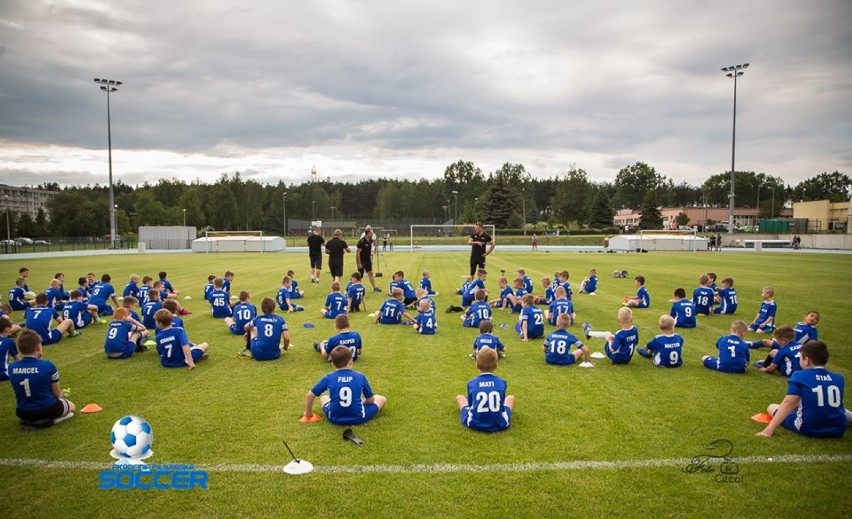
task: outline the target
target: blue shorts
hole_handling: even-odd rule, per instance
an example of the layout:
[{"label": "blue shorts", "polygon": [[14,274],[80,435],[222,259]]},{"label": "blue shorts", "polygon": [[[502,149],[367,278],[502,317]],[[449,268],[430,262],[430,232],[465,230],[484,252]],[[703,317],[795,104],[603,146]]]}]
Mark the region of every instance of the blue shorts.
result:
[{"label": "blue shorts", "polygon": [[460,411],[460,422],[466,427],[476,430],[486,432],[497,432],[508,429],[511,422],[512,410],[504,405],[501,414],[501,418],[503,413],[505,413],[506,420],[500,419],[500,423],[487,427],[482,427],[475,423],[468,424],[468,419],[470,415],[470,406],[465,406]]},{"label": "blue shorts", "polygon": [[359,417],[355,420],[347,420],[343,422],[339,422],[334,420],[329,417],[330,400],[322,408],[325,415],[329,422],[336,425],[360,425],[374,418],[379,413],[379,408],[377,404],[363,404],[364,413],[364,417]]},{"label": "blue shorts", "polygon": [[113,315],[114,311],[112,307],[108,304],[104,304],[102,305],[98,305],[98,315],[101,316],[109,316]]},{"label": "blue shorts", "polygon": [[243,335],[245,334],[245,330],[244,328],[240,328],[237,323],[233,323],[235,324],[230,325],[229,329],[232,334],[237,335]]},{"label": "blue shorts", "polygon": [[49,345],[57,343],[61,340],[62,334],[59,330],[53,329],[48,332],[47,335],[41,335],[42,341],[42,345]]},{"label": "blue shorts", "polygon": [[547,364],[552,365],[568,366],[574,364],[577,359],[573,354],[567,354],[559,358],[560,362],[553,362],[546,359],[545,360]]},{"label": "blue shorts", "polygon": [[608,344],[604,349],[606,355],[609,360],[614,364],[628,364],[633,356],[629,356],[621,354],[614,354],[610,349]]},{"label": "blue shorts", "polygon": [[703,361],[703,363],[706,368],[722,372],[731,373],[745,373],[745,367],[736,367],[721,365],[718,359],[714,357],[710,357]]},{"label": "blue shorts", "polygon": [[201,348],[193,347],[192,347],[190,351],[193,361],[193,362],[197,362],[203,357],[204,353],[204,352]]},{"label": "blue shorts", "polygon": [[251,340],[251,354],[254,359],[259,361],[274,360],[279,358],[281,353],[280,348],[276,348],[275,351],[268,351],[260,347],[258,338],[256,337]]},{"label": "blue shorts", "polygon": [[120,359],[127,358],[131,357],[136,350],[136,343],[132,341],[128,340],[125,345],[123,349],[119,350],[114,349],[106,352],[107,357],[111,359]]},{"label": "blue shorts", "polygon": [[[763,333],[768,333],[774,331],[775,327],[773,323],[762,328]],[[749,330],[754,332],[760,329],[759,323],[751,323],[748,327]]]}]

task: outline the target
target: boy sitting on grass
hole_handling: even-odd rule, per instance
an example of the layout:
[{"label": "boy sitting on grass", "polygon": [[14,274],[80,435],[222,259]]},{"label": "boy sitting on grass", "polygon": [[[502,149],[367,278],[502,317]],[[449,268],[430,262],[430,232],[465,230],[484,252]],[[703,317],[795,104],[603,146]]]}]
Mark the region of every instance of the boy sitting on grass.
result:
[{"label": "boy sitting on grass", "polygon": [[141,323],[131,318],[128,310],[123,307],[119,307],[114,311],[113,320],[108,326],[104,346],[104,350],[107,357],[111,359],[116,359],[129,358],[136,352],[145,351],[147,348],[142,344],[141,340],[147,331]]},{"label": "boy sitting on grass", "polygon": [[537,339],[544,336],[544,317],[543,313],[538,307],[534,306],[534,296],[531,294],[526,294],[521,298],[522,308],[518,321],[515,327],[516,332],[520,335],[522,341],[526,341],[530,339]]},{"label": "boy sitting on grass", "polygon": [[669,315],[662,315],[659,320],[659,329],[662,332],[646,344],[646,347],[638,350],[638,354],[645,358],[652,358],[655,366],[674,368],[682,365],[682,349],[684,341],[680,335],[674,332],[675,322],[674,318]]},{"label": "boy sitting on grass", "polygon": [[460,412],[460,420],[463,425],[471,429],[488,432],[497,432],[509,428],[515,399],[514,395],[506,395],[507,382],[494,374],[498,364],[498,353],[492,348],[483,348],[476,356],[476,365],[479,372],[478,376],[468,382],[467,387],[467,395],[456,395],[456,402]]},{"label": "boy sitting on grass", "polygon": [[774,340],[763,340],[755,341],[750,345],[753,347],[758,344],[772,347],[765,360],[755,362],[754,367],[759,368],[759,371],[766,373],[778,372],[787,377],[791,376],[793,373],[802,369],[800,362],[800,350],[802,345],[794,341],[795,331],[790,325],[781,325],[776,328],[773,333]]},{"label": "boy sitting on grass", "polygon": [[[34,331],[41,337],[41,345],[48,345],[58,343],[64,336],[75,337],[83,333],[75,330],[74,323],[69,319],[62,319],[55,309],[47,307],[47,295],[43,293],[38,293],[35,299],[35,305],[26,310],[25,315],[25,325],[27,329]],[[51,329],[51,323],[54,319],[59,323],[55,328]]]},{"label": "boy sitting on grass", "polygon": [[694,302],[686,298],[686,291],[682,288],[678,288],[673,293],[674,297],[669,315],[674,319],[675,326],[681,328],[695,328],[697,325],[697,320],[696,318],[697,310]]},{"label": "boy sitting on grass", "polygon": [[276,302],[270,298],[264,298],[261,303],[262,315],[255,317],[245,328],[249,335],[249,341],[245,350],[240,352],[239,356],[245,358],[253,358],[259,361],[279,359],[282,350],[290,350],[290,337],[289,330],[284,318],[274,313]]},{"label": "boy sitting on grass", "polygon": [[277,301],[279,309],[289,313],[301,311],[304,311],[304,307],[291,302],[292,279],[288,276],[285,276],[282,280],[282,284],[277,294]]},{"label": "boy sitting on grass", "polygon": [[314,347],[321,355],[324,360],[329,360],[330,353],[335,347],[340,346],[346,347],[350,350],[353,361],[357,361],[360,356],[362,348],[362,338],[358,332],[350,330],[350,321],[349,316],[345,314],[340,314],[335,319],[335,328],[337,333],[327,340],[319,343],[314,343]]},{"label": "boy sitting on grass", "polygon": [[736,290],[733,286],[734,282],[732,278],[728,277],[721,280],[722,287],[718,292],[717,297],[720,305],[713,308],[713,314],[725,314],[730,315],[736,312],[738,304]]},{"label": "boy sitting on grass", "polygon": [[748,325],[748,330],[759,333],[771,333],[775,326],[775,317],[777,313],[777,306],[774,300],[774,288],[771,286],[762,287],[761,296],[763,300],[761,304],[757,315],[752,323]]},{"label": "boy sitting on grass", "polygon": [[[553,365],[562,365],[566,366],[576,363],[582,356],[586,362],[591,362],[588,348],[578,339],[567,330],[571,326],[572,320],[568,314],[560,314],[556,320],[557,330],[553,332],[548,336],[543,345],[543,350],[545,354],[545,363]],[[573,345],[575,351],[570,351]]]},{"label": "boy sitting on grass", "polygon": [[743,339],[746,332],[747,326],[744,321],[738,320],[732,323],[730,329],[730,334],[719,338],[715,344],[719,352],[719,358],[704,355],[701,360],[706,368],[728,373],[745,373],[747,367],[749,362],[749,343]]},{"label": "boy sitting on grass", "polygon": [[[313,402],[319,396],[322,409],[329,422],[336,425],[359,425],[373,419],[386,404],[388,399],[384,396],[374,394],[365,376],[358,372],[352,370],[353,362],[352,354],[349,348],[342,346],[336,346],[329,354],[332,364],[337,370],[323,377],[306,395],[303,418],[310,421],[313,416]],[[329,395],[323,395],[324,391],[328,391]]]},{"label": "boy sitting on grass", "polygon": [[365,300],[366,290],[362,282],[362,275],[357,271],[352,273],[346,292],[348,303],[348,312],[353,312],[366,311],[366,304]]},{"label": "boy sitting on grass", "polygon": [[74,323],[75,329],[81,329],[87,326],[93,322],[99,321],[98,310],[97,306],[83,301],[83,294],[76,289],[71,291],[70,296],[70,300],[63,305],[62,315],[65,320],[69,320]]},{"label": "boy sitting on grass", "polygon": [[214,287],[212,291],[209,295],[209,300],[211,307],[211,316],[218,319],[222,319],[233,316],[230,304],[230,297],[227,291],[224,290],[224,280],[218,277],[214,279]]},{"label": "boy sitting on grass", "polygon": [[514,296],[512,288],[508,286],[508,280],[504,277],[498,278],[498,286],[500,290],[500,294],[498,298],[490,301],[490,306],[497,308],[510,309],[514,304]]},{"label": "boy sitting on grass", "polygon": [[628,308],[620,308],[617,315],[617,319],[621,329],[614,334],[608,331],[604,332],[600,332],[592,331],[592,325],[587,322],[583,324],[584,331],[587,339],[594,338],[600,338],[606,340],[605,350],[605,354],[614,365],[627,364],[629,363],[639,342],[639,336],[638,329],[633,324],[633,320],[632,311]]},{"label": "boy sitting on grass", "polygon": [[545,313],[548,323],[555,326],[559,315],[568,315],[570,319],[571,323],[573,323],[575,318],[575,314],[572,301],[567,298],[567,294],[564,287],[560,285],[556,287],[554,294],[554,298]]},{"label": "boy sitting on grass", "polygon": [[231,333],[235,335],[245,335],[246,331],[245,327],[249,323],[257,316],[257,309],[251,302],[251,296],[250,292],[244,290],[239,292],[239,303],[234,306],[232,310],[232,317],[225,317],[225,323]]},{"label": "boy sitting on grass", "polygon": [[75,406],[72,402],[64,398],[60,385],[58,370],[52,362],[42,359],[42,340],[38,334],[30,330],[24,330],[18,340],[18,348],[23,358],[9,365],[9,378],[16,397],[16,415],[24,425],[51,425],[60,423],[74,416]]},{"label": "boy sitting on grass", "polygon": [[757,436],[771,437],[781,425],[801,435],[820,438],[841,438],[845,432],[851,413],[846,411],[843,403],[844,377],[825,368],[829,357],[827,346],[822,341],[810,341],[800,349],[802,370],[794,373],[789,379],[787,394],[781,404],[770,404],[766,410],[773,418],[762,431],[758,432]]},{"label": "boy sitting on grass", "polygon": [[0,381],[9,380],[8,373],[9,359],[16,361],[21,358],[14,340],[11,336],[13,335],[14,325],[7,315],[0,317]]},{"label": "boy sitting on grass", "polygon": [[477,289],[475,295],[475,300],[460,318],[464,327],[471,327],[478,328],[481,322],[491,320],[492,316],[490,305],[485,301],[487,292],[483,289]]},{"label": "boy sitting on grass", "polygon": [[498,337],[492,334],[493,330],[493,323],[490,321],[482,321],[479,326],[480,335],[474,340],[473,347],[474,352],[470,354],[470,358],[475,360],[478,352],[484,348],[488,348],[496,350],[499,358],[505,358],[505,347]]},{"label": "boy sitting on grass", "polygon": [[419,302],[419,312],[414,324],[414,328],[417,333],[425,335],[435,334],[437,331],[437,320],[432,301],[429,297],[424,297]]},{"label": "boy sitting on grass", "polygon": [[158,329],[156,335],[157,351],[160,356],[162,366],[170,368],[186,367],[191,370],[197,367],[195,363],[208,358],[207,350],[209,345],[205,342],[194,344],[189,341],[186,331],[182,328],[172,326],[173,313],[163,307],[154,314]]},{"label": "boy sitting on grass", "polygon": [[625,296],[625,300],[624,305],[633,308],[646,308],[650,307],[650,295],[646,287],[644,286],[646,281],[644,276],[639,275],[634,278],[635,284],[637,288],[637,292],[636,296]]},{"label": "boy sitting on grass", "polygon": [[592,295],[592,296],[596,295],[597,281],[598,281],[595,267],[588,270],[588,274],[581,283],[580,293],[585,294]]},{"label": "boy sitting on grass", "polygon": [[320,310],[320,314],[327,319],[334,319],[339,315],[347,313],[348,300],[341,292],[341,287],[338,281],[331,282],[331,292],[326,298],[324,307]]},{"label": "boy sitting on grass", "polygon": [[396,287],[392,290],[392,297],[386,300],[382,305],[376,314],[375,322],[381,324],[402,324],[404,319],[409,323],[414,321],[414,318],[406,311],[403,303],[404,299],[402,288]]}]

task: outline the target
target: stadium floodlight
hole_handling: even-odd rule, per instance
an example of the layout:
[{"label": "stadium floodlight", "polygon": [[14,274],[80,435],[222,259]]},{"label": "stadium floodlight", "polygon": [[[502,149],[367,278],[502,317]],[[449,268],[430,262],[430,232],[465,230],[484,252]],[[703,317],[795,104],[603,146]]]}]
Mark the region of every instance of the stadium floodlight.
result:
[{"label": "stadium floodlight", "polygon": [[110,248],[116,248],[116,214],[114,200],[114,192],[112,167],[111,134],[110,93],[116,92],[118,88],[124,82],[108,79],[98,78],[94,78],[94,82],[100,85],[100,89],[107,93],[107,117],[108,139],[109,188]]},{"label": "stadium floodlight", "polygon": [[743,70],[749,67],[750,63],[746,63],[724,67],[721,70],[726,73],[726,77],[734,78],[732,142],[730,182],[728,233],[733,235],[734,229],[735,188],[735,155],[736,133],[736,111],[737,89],[737,78],[744,74]]}]

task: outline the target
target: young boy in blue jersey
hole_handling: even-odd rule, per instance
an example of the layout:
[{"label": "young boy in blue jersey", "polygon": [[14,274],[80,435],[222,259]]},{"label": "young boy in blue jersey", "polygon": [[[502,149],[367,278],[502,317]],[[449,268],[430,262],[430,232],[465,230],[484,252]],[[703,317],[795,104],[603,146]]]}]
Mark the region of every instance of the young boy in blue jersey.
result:
[{"label": "young boy in blue jersey", "polygon": [[348,312],[353,312],[366,311],[366,302],[365,300],[366,290],[362,282],[362,277],[361,273],[356,271],[350,277],[350,282],[347,288],[346,293],[348,304]]},{"label": "young boy in blue jersey", "polygon": [[422,271],[422,276],[419,287],[425,289],[428,296],[435,296],[439,295],[438,292],[434,291],[431,282],[431,272],[427,270]]},{"label": "young boy in blue jersey", "polygon": [[21,355],[21,359],[10,364],[8,370],[10,382],[16,397],[16,415],[24,425],[53,425],[72,418],[76,409],[74,403],[64,398],[60,384],[58,370],[53,363],[42,358],[42,338],[32,330],[25,330],[20,335],[17,346]]},{"label": "young boy in blue jersey", "polygon": [[10,360],[17,361],[21,358],[14,340],[11,336],[13,333],[13,324],[7,315],[0,317],[0,381],[9,380],[8,373],[8,368]]},{"label": "young boy in blue jersey", "polygon": [[592,296],[596,295],[596,292],[598,280],[596,271],[595,267],[588,270],[588,274],[581,283],[580,294],[584,293]]},{"label": "young boy in blue jersey", "polygon": [[521,298],[522,308],[518,321],[515,326],[515,330],[520,336],[522,341],[526,341],[530,339],[537,339],[544,336],[544,317],[543,313],[538,307],[534,306],[534,296],[531,294],[526,294]]},{"label": "young boy in blue jersey", "polygon": [[122,293],[122,297],[134,297],[140,300],[140,289],[139,284],[140,278],[138,274],[131,274],[128,282],[123,289]]},{"label": "young boy in blue jersey", "polygon": [[259,361],[274,360],[279,358],[282,350],[286,351],[290,349],[290,337],[289,330],[284,318],[274,313],[276,302],[270,298],[264,298],[261,303],[261,310],[263,314],[256,317],[246,327],[249,334],[249,347],[238,354],[242,358],[253,358]]},{"label": "young boy in blue jersey", "polygon": [[544,294],[540,296],[535,296],[535,304],[546,305],[550,305],[555,298],[555,294],[554,291],[556,287],[551,281],[550,277],[545,276],[541,280],[541,285],[544,290]]},{"label": "young boy in blue jersey", "polygon": [[98,307],[98,315],[103,316],[109,316],[113,314],[113,308],[109,303],[110,300],[116,308],[119,306],[115,296],[115,290],[111,282],[111,275],[104,273],[101,278],[101,281],[95,285],[91,292],[89,303]]},{"label": "young boy in blue jersey", "polygon": [[147,300],[141,307],[142,322],[146,329],[155,330],[156,326],[155,314],[162,308],[162,303],[160,300],[160,291],[156,288],[152,288],[148,291]]},{"label": "young boy in blue jersey", "polygon": [[403,304],[407,307],[416,301],[416,293],[412,284],[404,278],[404,271],[397,271],[392,275],[393,281],[389,284],[388,295],[392,296],[395,288],[400,288],[403,292]]},{"label": "young boy in blue jersey", "polygon": [[[179,307],[177,301],[173,299],[168,299],[162,302],[162,308],[167,310],[172,313],[172,327],[185,328],[183,319],[179,315]],[[159,330],[159,325],[157,325],[157,330]]]},{"label": "young boy in blue jersey", "polygon": [[487,296],[487,290],[485,286],[485,282],[487,278],[487,271],[482,268],[478,269],[476,278],[469,284],[467,290],[461,294],[461,306],[450,305],[446,311],[447,313],[456,312],[463,312],[472,305],[475,298],[476,291],[481,289],[486,291],[486,298]]},{"label": "young boy in blue jersey", "polygon": [[687,299],[685,289],[681,288],[677,288],[674,292],[674,297],[669,315],[674,319],[675,326],[679,328],[694,328],[697,326],[696,315],[697,311],[694,302]]},{"label": "young boy in blue jersey", "polygon": [[774,300],[774,288],[771,286],[762,287],[761,296],[763,300],[761,304],[757,315],[752,323],[748,325],[748,330],[758,333],[769,333],[774,329],[775,323],[775,318],[777,311],[777,306]]},{"label": "young boy in blue jersey", "polygon": [[339,281],[334,281],[331,285],[331,292],[327,297],[325,301],[324,307],[320,310],[320,314],[327,319],[334,319],[339,315],[347,313],[348,300],[341,292],[341,287]]},{"label": "young boy in blue jersey", "polygon": [[407,313],[403,301],[403,290],[398,287],[393,289],[391,298],[387,299],[376,313],[375,322],[382,324],[401,324],[404,318],[408,322],[413,322],[414,318]]},{"label": "young boy in blue jersey", "polygon": [[147,349],[142,344],[141,339],[148,332],[141,323],[131,318],[128,310],[123,307],[118,307],[113,314],[113,320],[108,326],[104,346],[104,350],[107,358],[114,359],[130,358],[135,352],[145,351]]},{"label": "young boy in blue jersey", "polygon": [[159,280],[164,288],[168,293],[167,297],[171,298],[178,297],[179,293],[173,286],[167,278],[168,274],[164,271],[160,271],[158,275],[159,275]]},{"label": "young boy in blue jersey", "polygon": [[473,280],[473,275],[469,275],[465,277],[463,282],[461,286],[455,291],[456,295],[461,295],[465,293],[469,288]]},{"label": "young boy in blue jersey", "polygon": [[25,278],[18,278],[15,283],[15,287],[12,288],[9,293],[9,303],[12,309],[12,310],[19,311],[28,309],[31,305],[26,299]]},{"label": "young boy in blue jersey", "polygon": [[564,287],[560,285],[556,289],[554,295],[554,299],[550,304],[545,314],[549,324],[556,326],[559,315],[568,315],[570,319],[571,323],[574,323],[575,315],[573,304],[567,297]]},{"label": "young boy in blue jersey", "polygon": [[[153,277],[145,275],[142,279],[142,284],[139,288],[138,296],[140,307],[141,308],[144,304],[148,302],[148,298],[150,291],[153,287]],[[212,279],[211,281],[211,288],[212,286]],[[215,276],[212,278],[215,279]]]},{"label": "young boy in blue jersey", "polygon": [[224,281],[221,277],[214,280],[214,288],[209,296],[209,300],[211,307],[211,314],[213,318],[222,319],[232,316],[232,311],[230,305],[230,298],[227,292],[223,289]]},{"label": "young boy in blue jersey", "polygon": [[498,286],[500,290],[499,298],[489,301],[490,305],[495,308],[500,308],[508,310],[514,303],[513,289],[508,286],[508,280],[504,277],[500,277],[498,280]]},{"label": "young boy in blue jersey", "polygon": [[432,301],[427,296],[419,300],[418,307],[419,312],[414,323],[414,328],[417,333],[425,335],[431,335],[437,333],[437,321],[436,314],[432,305]]},{"label": "young boy in blue jersey", "polygon": [[79,290],[75,289],[70,294],[70,300],[63,305],[62,313],[63,319],[73,321],[75,329],[81,329],[87,326],[93,322],[99,322],[98,307],[83,301],[83,296]]},{"label": "young boy in blue jersey", "polygon": [[[25,324],[26,328],[35,332],[41,337],[41,345],[47,345],[54,344],[60,341],[64,336],[75,337],[83,333],[75,330],[73,322],[69,319],[62,319],[58,312],[52,308],[47,307],[47,296],[43,293],[39,293],[36,297],[34,306],[27,309],[25,313]],[[58,322],[57,326],[51,330],[51,323],[54,319]]]},{"label": "young boy in blue jersey", "polygon": [[335,324],[336,334],[326,340],[319,343],[314,343],[314,347],[321,355],[324,360],[330,360],[329,356],[331,351],[338,346],[342,346],[348,348],[351,353],[353,361],[357,361],[360,356],[362,348],[362,339],[359,333],[350,329],[351,326],[349,316],[345,314],[340,314],[335,319]]},{"label": "young boy in blue jersey", "polygon": [[288,270],[287,274],[291,279],[291,299],[296,299],[304,297],[304,291],[299,288],[299,284],[295,277],[295,273],[294,270]]},{"label": "young boy in blue jersey", "polygon": [[[571,317],[567,314],[560,314],[556,320],[557,330],[548,335],[543,345],[543,350],[545,354],[545,363],[553,365],[571,365],[578,361],[583,357],[585,361],[591,363],[588,348],[578,339],[572,334],[568,330],[572,323]],[[570,351],[573,346],[575,351]]]},{"label": "young boy in blue jersey", "polygon": [[416,288],[416,301],[414,307],[419,310],[421,302],[425,300],[429,303],[431,309],[434,311],[436,310],[437,306],[433,298],[428,296],[427,290],[420,288]]},{"label": "young boy in blue jersey", "polygon": [[780,425],[794,432],[805,436],[821,438],[840,438],[845,433],[851,413],[845,410],[843,399],[845,381],[842,375],[829,371],[825,368],[829,357],[827,346],[822,341],[809,341],[800,350],[802,370],[794,373],[789,379],[787,393],[781,404],[770,404],[766,410],[773,417],[770,423],[756,435],[770,438]]},{"label": "young boy in blue jersey", "polygon": [[471,327],[478,328],[481,321],[492,320],[491,306],[485,301],[486,293],[484,289],[477,289],[475,296],[475,300],[460,318],[464,327]]},{"label": "young boy in blue jersey", "polygon": [[226,292],[230,298],[232,284],[234,280],[235,276],[234,272],[229,270],[224,272],[222,279],[222,290]]},{"label": "young boy in blue jersey", "polygon": [[641,357],[653,359],[654,366],[670,368],[678,367],[682,365],[682,349],[684,341],[680,335],[674,332],[675,320],[671,315],[662,315],[659,320],[659,328],[661,332],[646,344],[646,348],[641,348],[637,352]]},{"label": "young boy in blue jersey", "polygon": [[[769,373],[779,372],[786,377],[790,376],[795,372],[801,370],[800,358],[800,351],[802,344],[794,341],[795,331],[790,325],[780,325],[773,332],[773,341],[763,340],[755,342],[765,345],[766,342],[770,342],[772,348],[767,356],[765,360],[755,362],[754,367],[758,368],[760,372]],[[755,343],[751,343],[753,348]]]},{"label": "young boy in blue jersey", "polygon": [[135,320],[142,322],[142,320],[139,314],[136,310],[140,300],[133,296],[125,296],[121,301],[121,306],[125,308],[129,311],[131,317]]},{"label": "young boy in blue jersey", "polygon": [[61,313],[64,304],[68,301],[69,297],[63,294],[61,281],[55,278],[52,279],[48,288],[45,292],[48,298],[48,306],[53,308]]},{"label": "young boy in blue jersey", "polygon": [[736,291],[734,287],[734,280],[728,277],[721,280],[721,288],[720,288],[716,297],[720,306],[713,307],[713,313],[718,314],[731,315],[735,313],[737,309],[738,303]]},{"label": "young boy in blue jersey", "polygon": [[190,342],[184,328],[172,327],[173,313],[164,308],[156,311],[155,318],[158,329],[156,336],[156,347],[163,367],[174,368],[186,367],[191,370],[195,368],[197,362],[208,358],[207,350],[209,346],[206,342],[195,344]]},{"label": "young boy in blue jersey", "polygon": [[[365,376],[357,371],[352,370],[353,360],[351,350],[344,346],[336,346],[329,354],[332,364],[337,370],[323,377],[306,395],[303,418],[310,421],[313,416],[313,403],[318,396],[323,412],[330,423],[337,425],[360,425],[374,418],[387,402],[387,397],[380,395],[374,394]],[[329,395],[324,394],[327,390]]]},{"label": "young boy in blue jersey", "polygon": [[523,280],[523,287],[527,293],[532,294],[534,290],[534,286],[532,281],[530,277],[525,273],[525,269],[517,269],[517,277]]},{"label": "young boy in blue jersey", "polygon": [[639,336],[638,329],[633,324],[633,316],[630,308],[620,308],[617,315],[617,319],[621,329],[614,334],[608,331],[604,332],[597,331],[593,331],[591,324],[587,322],[583,324],[584,331],[587,339],[596,338],[604,339],[606,342],[604,353],[609,358],[613,365],[629,364],[639,342]]},{"label": "young boy in blue jersey", "polygon": [[516,278],[513,283],[514,290],[510,297],[507,298],[511,306],[512,313],[520,313],[523,307],[522,302],[523,296],[528,294],[527,290],[524,287],[524,283],[522,278]]},{"label": "young boy in blue jersey", "polygon": [[633,308],[646,308],[650,307],[650,295],[646,287],[644,286],[646,281],[644,276],[639,275],[634,278],[635,284],[637,288],[637,292],[636,296],[626,296],[625,299],[624,305]]},{"label": "young boy in blue jersey", "polygon": [[251,296],[250,292],[243,290],[238,294],[239,303],[234,306],[232,310],[232,316],[226,317],[224,321],[230,332],[235,335],[247,335],[246,326],[257,316],[257,309],[251,302]]},{"label": "young boy in blue jersey", "polygon": [[494,350],[497,352],[499,359],[505,357],[505,347],[501,340],[493,334],[493,323],[490,321],[482,321],[479,326],[480,335],[473,341],[473,353],[470,354],[470,358],[475,360],[478,352],[484,348],[489,348]]},{"label": "young boy in blue jersey", "polygon": [[567,270],[563,270],[558,272],[558,284],[564,288],[566,292],[566,297],[570,300],[572,299],[573,293],[569,280],[570,276],[569,272]]},{"label": "young boy in blue jersey", "polygon": [[497,432],[509,428],[515,400],[514,395],[507,395],[507,382],[494,374],[498,363],[498,352],[491,348],[482,348],[476,356],[476,364],[479,375],[467,383],[467,395],[456,395],[456,402],[460,412],[460,420],[463,425],[474,430],[489,432]]},{"label": "young boy in blue jersey", "polygon": [[818,331],[816,327],[820,320],[820,316],[819,312],[813,311],[809,311],[804,317],[802,321],[796,324],[794,328],[794,341],[801,344],[814,340],[818,340]]},{"label": "young boy in blue jersey", "polygon": [[210,302],[210,295],[213,291],[215,287],[214,286],[214,282],[217,277],[215,274],[210,274],[207,279],[207,282],[204,287],[203,296],[206,301]]},{"label": "young boy in blue jersey", "polygon": [[745,373],[749,363],[749,343],[743,339],[747,329],[745,322],[738,320],[732,323],[729,335],[720,337],[716,342],[716,346],[719,352],[718,358],[706,355],[702,357],[702,362],[706,368],[728,373]]},{"label": "young boy in blue jersey", "polygon": [[279,309],[289,313],[301,311],[304,311],[304,307],[296,304],[291,301],[292,280],[289,276],[285,276],[282,280],[282,284],[278,291],[276,298]]},{"label": "young boy in blue jersey", "polygon": [[717,274],[712,272],[708,273],[707,274],[710,282],[709,283],[708,287],[714,291],[714,293],[718,290],[717,283],[716,284],[717,278]]},{"label": "young boy in blue jersey", "polygon": [[710,279],[706,274],[700,276],[699,281],[699,285],[693,292],[692,302],[696,313],[707,315],[711,314],[715,299],[715,293],[713,289],[709,287]]}]

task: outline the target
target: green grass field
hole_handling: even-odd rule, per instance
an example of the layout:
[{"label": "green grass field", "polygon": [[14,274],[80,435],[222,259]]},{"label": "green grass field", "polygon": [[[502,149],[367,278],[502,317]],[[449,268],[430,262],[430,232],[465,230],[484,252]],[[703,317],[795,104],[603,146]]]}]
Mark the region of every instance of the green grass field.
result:
[{"label": "green grass field", "polygon": [[[563,517],[724,515],[733,517],[798,516],[848,517],[852,512],[852,434],[841,440],[810,440],[781,429],[772,440],[754,436],[762,428],[749,417],[783,398],[787,381],[752,370],[744,375],[725,375],[701,367],[700,356],[713,353],[716,338],[726,332],[733,317],[701,317],[697,329],[683,331],[685,366],[676,370],[659,369],[637,355],[629,366],[613,366],[598,360],[593,370],[545,366],[539,342],[522,343],[510,329],[495,328],[508,347],[498,370],[518,399],[510,431],[489,435],[466,430],[459,422],[454,397],[477,372],[468,355],[476,331],[460,327],[457,314],[443,314],[467,270],[466,253],[393,253],[383,256],[381,286],[386,288],[393,270],[404,270],[415,286],[423,269],[431,269],[439,311],[439,335],[418,337],[410,328],[374,325],[366,314],[354,314],[353,326],[364,338],[363,356],[355,368],[367,375],[375,392],[389,396],[389,404],[373,422],[355,429],[366,445],[358,447],[341,439],[341,426],[298,423],[307,390],[330,369],[311,346],[332,334],[333,322],[319,316],[330,278],[318,285],[309,283],[306,254],[263,254],[99,256],[0,261],[0,276],[10,288],[21,264],[31,268],[30,287],[44,290],[54,272],[65,272],[69,288],[85,272],[110,273],[119,293],[131,272],[154,275],[164,269],[192,311],[185,324],[192,341],[209,341],[211,358],[192,371],[162,369],[153,350],[124,361],[109,361],[103,356],[104,325],[91,325],[82,336],[46,348],[45,356],[55,362],[77,408],[94,401],[105,409],[35,433],[22,431],[14,414],[14,395],[7,383],[0,390],[0,473],[5,517],[112,517],[121,512],[146,516]],[[498,251],[490,257],[488,286],[494,294],[501,268],[512,274],[520,266],[536,281],[556,270],[569,269],[575,293],[587,268],[597,267],[601,280],[597,297],[574,294],[578,322],[591,321],[597,329],[616,329],[615,315],[624,294],[634,292],[632,279],[612,279],[608,273],[616,269],[647,276],[653,308],[634,312],[642,345],[657,333],[656,323],[675,287],[694,288],[701,272],[734,277],[740,302],[737,318],[750,321],[758,307],[761,286],[775,285],[781,323],[796,324],[809,309],[821,311],[820,335],[832,352],[829,367],[850,379],[852,360],[847,298],[852,287],[852,256],[815,254],[695,253],[606,254],[566,252],[512,253]],[[201,293],[208,274],[235,270],[234,290],[251,290],[255,304],[274,294],[286,269],[296,269],[307,311],[286,316],[295,348],[277,361],[263,363],[236,358],[242,342],[210,315]],[[109,464],[109,433],[115,419],[135,413],[149,421],[156,432],[151,463],[194,464],[209,471],[208,491],[99,491],[97,473]],[[716,439],[730,440],[738,473],[732,482],[718,482],[719,464],[713,473],[687,473],[683,467]],[[271,468],[290,461],[281,440],[317,467],[313,474],[294,478]],[[46,460],[70,462],[45,466],[9,460]],[[513,316],[497,311],[495,322],[514,324]],[[375,310],[384,297],[368,296],[369,311]],[[591,340],[592,350],[601,351],[601,341]]]}]

